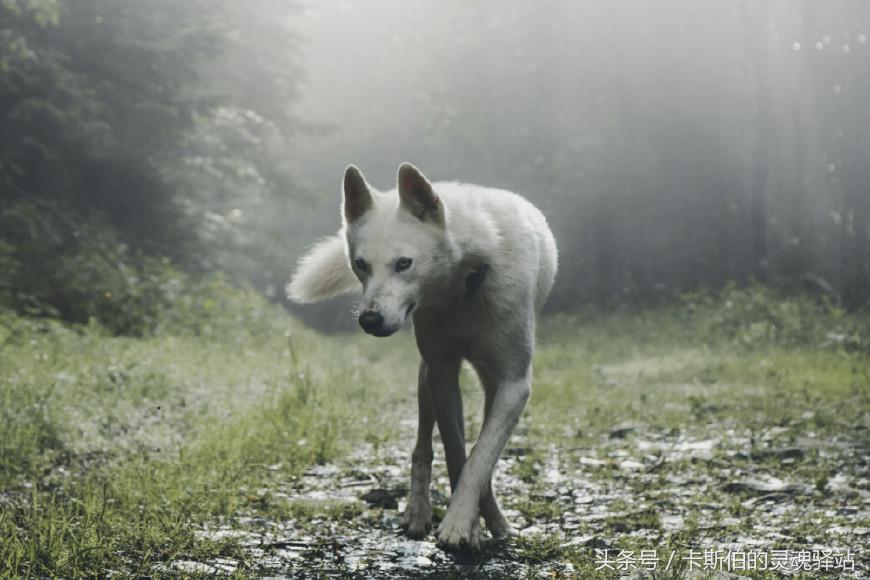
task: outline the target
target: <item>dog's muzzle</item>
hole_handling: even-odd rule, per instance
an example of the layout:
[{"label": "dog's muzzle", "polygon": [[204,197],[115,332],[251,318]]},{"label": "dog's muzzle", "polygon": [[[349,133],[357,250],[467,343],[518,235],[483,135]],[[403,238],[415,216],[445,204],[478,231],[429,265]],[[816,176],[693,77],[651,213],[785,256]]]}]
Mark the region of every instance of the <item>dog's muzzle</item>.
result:
[{"label": "dog's muzzle", "polygon": [[384,326],[384,316],[378,312],[370,310],[366,310],[361,313],[358,320],[361,327],[367,333],[379,337],[384,337],[389,336],[394,333],[396,329]]}]

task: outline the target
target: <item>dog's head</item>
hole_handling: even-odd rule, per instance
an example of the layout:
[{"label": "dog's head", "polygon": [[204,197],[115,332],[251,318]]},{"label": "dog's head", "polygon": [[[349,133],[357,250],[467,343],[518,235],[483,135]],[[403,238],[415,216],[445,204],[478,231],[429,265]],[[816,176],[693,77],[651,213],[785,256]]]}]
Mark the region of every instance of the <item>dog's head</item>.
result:
[{"label": "dog's head", "polygon": [[343,187],[343,214],[349,259],[354,273],[362,284],[363,293],[359,307],[359,324],[367,333],[377,336],[389,336],[402,327],[413,311],[426,301],[427,296],[438,291],[438,284],[452,269],[454,251],[447,230],[447,210],[427,179],[411,164],[402,164],[398,171],[398,196],[378,193],[370,188],[362,174],[355,166],[349,166],[345,173]]}]

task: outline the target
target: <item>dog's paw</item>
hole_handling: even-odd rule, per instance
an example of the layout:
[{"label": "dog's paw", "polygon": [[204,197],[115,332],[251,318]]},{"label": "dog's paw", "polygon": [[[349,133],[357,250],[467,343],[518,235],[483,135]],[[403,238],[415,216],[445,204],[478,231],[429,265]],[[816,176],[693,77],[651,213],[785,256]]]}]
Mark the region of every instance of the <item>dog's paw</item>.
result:
[{"label": "dog's paw", "polygon": [[432,523],[432,508],[430,502],[416,502],[410,501],[403,515],[401,526],[406,536],[412,539],[421,539],[425,537],[431,529]]},{"label": "dog's paw", "polygon": [[489,531],[493,539],[499,540],[508,538],[516,535],[516,531],[510,523],[505,519],[503,515],[499,513],[496,517],[492,518],[493,522],[488,518],[485,520]]},{"label": "dog's paw", "polygon": [[494,497],[490,488],[489,493],[484,496],[480,502],[480,512],[493,539],[500,540],[515,535],[515,531],[504,515]]},{"label": "dog's paw", "polygon": [[476,515],[472,518],[466,516],[457,516],[452,514],[448,511],[437,532],[437,543],[440,548],[446,551],[457,552],[467,552],[478,553],[480,549],[480,540],[479,521]]}]

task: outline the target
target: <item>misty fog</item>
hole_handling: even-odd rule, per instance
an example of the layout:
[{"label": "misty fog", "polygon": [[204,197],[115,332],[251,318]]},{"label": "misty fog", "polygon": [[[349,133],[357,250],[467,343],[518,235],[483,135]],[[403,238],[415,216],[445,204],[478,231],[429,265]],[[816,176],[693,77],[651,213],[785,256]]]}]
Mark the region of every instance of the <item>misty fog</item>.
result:
[{"label": "misty fog", "polygon": [[[338,230],[340,178],[348,163],[359,165],[376,188],[392,189],[399,162],[412,161],[434,180],[459,180],[518,191],[542,208],[556,232],[561,252],[560,276],[548,309],[653,304],[685,292],[756,281],[790,291],[810,291],[853,309],[867,302],[870,285],[870,192],[867,185],[870,149],[870,12],[861,0],[829,2],[570,2],[325,2],[189,3],[182,7],[159,0],[119,9],[105,0],[75,6],[45,0],[4,12],[11,47],[3,61],[8,74],[2,174],[7,202],[33,195],[78,223],[95,214],[130,246],[200,270],[224,270],[278,302],[296,259],[308,243]],[[324,328],[348,323],[349,300],[296,312]]]},{"label": "misty fog", "polygon": [[756,279],[794,287],[823,286],[853,305],[865,300],[870,282],[870,191],[867,172],[870,150],[870,46],[867,42],[870,13],[862,2],[669,2],[415,3],[385,2],[309,2],[299,19],[307,71],[296,113],[323,130],[300,138],[294,156],[314,201],[299,223],[317,223],[310,232],[327,233],[338,224],[337,204],[341,169],[347,162],[359,165],[376,187],[392,188],[396,164],[409,159],[435,179],[468,181],[517,190],[539,204],[554,224],[562,252],[561,272],[550,308],[569,309],[587,303],[645,302],[683,291]]}]

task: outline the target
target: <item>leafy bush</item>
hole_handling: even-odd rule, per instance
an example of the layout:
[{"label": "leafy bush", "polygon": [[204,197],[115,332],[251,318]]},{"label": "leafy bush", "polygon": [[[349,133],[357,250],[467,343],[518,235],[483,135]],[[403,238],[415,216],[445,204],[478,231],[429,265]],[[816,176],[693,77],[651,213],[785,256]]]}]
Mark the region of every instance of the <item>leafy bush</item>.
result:
[{"label": "leafy bush", "polygon": [[719,292],[703,292],[688,294],[682,297],[683,313],[698,336],[709,342],[726,341],[745,348],[768,345],[791,346],[842,347],[848,350],[870,350],[870,325],[865,317],[845,311],[826,300],[818,300],[804,295],[786,296],[772,289],[758,285],[743,287],[731,284]]},{"label": "leafy bush", "polygon": [[214,273],[197,279],[177,273],[160,286],[163,298],[156,321],[150,333],[162,335],[192,335],[224,339],[245,336],[272,336],[285,332],[287,313],[279,306],[270,303],[253,289],[235,287],[223,273]]},{"label": "leafy bush", "polygon": [[32,202],[19,202],[0,213],[0,266],[5,271],[0,286],[0,303],[22,314],[53,317],[76,323],[96,323],[115,335],[144,336],[158,334],[233,335],[275,333],[275,307],[254,292],[233,287],[222,274],[195,276],[181,271],[169,259],[151,256],[135,251],[122,241],[112,228],[94,219],[79,223],[53,206]]}]

